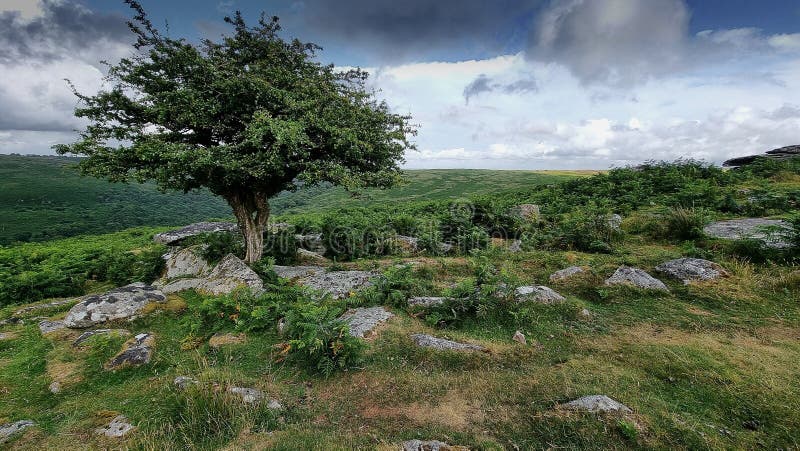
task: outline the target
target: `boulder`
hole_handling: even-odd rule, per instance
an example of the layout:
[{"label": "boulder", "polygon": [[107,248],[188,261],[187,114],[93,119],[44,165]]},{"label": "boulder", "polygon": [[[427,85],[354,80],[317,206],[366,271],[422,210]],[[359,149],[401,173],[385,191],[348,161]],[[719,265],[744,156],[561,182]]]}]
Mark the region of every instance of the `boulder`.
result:
[{"label": "boulder", "polygon": [[512,340],[524,345],[528,343],[527,342],[525,335],[520,331],[516,331],[512,338]]},{"label": "boulder", "polygon": [[655,270],[675,279],[681,280],[685,285],[693,281],[703,281],[715,279],[728,274],[720,265],[707,260],[695,258],[680,258],[668,261],[657,266]]},{"label": "boulder", "polygon": [[461,343],[449,340],[438,338],[425,334],[412,334],[411,339],[417,346],[431,348],[438,350],[470,351],[476,350],[477,351],[485,351],[484,347],[475,344]]},{"label": "boulder", "polygon": [[545,286],[520,286],[515,291],[515,298],[517,302],[533,301],[544,304],[553,304],[561,302],[565,300],[564,297],[550,288]]},{"label": "boulder", "polygon": [[469,448],[461,446],[453,446],[437,440],[430,440],[424,441],[415,439],[403,442],[402,445],[402,451],[469,451]]},{"label": "boulder", "polygon": [[64,329],[67,327],[63,321],[56,321],[44,320],[38,323],[41,334],[44,335]]},{"label": "boulder", "polygon": [[61,382],[57,381],[53,381],[49,386],[48,388],[51,393],[56,394],[60,393],[61,391],[62,385],[61,387]]},{"label": "boulder", "polygon": [[165,255],[166,267],[163,277],[166,279],[171,279],[179,277],[192,276],[205,276],[211,269],[210,264],[202,257],[198,253],[199,247],[190,247],[171,252]]},{"label": "boulder", "polygon": [[764,154],[746,156],[729,159],[723,162],[723,167],[739,167],[751,164],[760,158],[782,160],[794,158],[800,158],[800,145],[791,145],[768,151]]},{"label": "boulder", "polygon": [[141,283],[135,283],[100,294],[91,295],[81,298],[79,303],[72,307],[64,320],[64,324],[70,328],[87,328],[108,321],[122,319],[132,320],[141,315],[143,310],[151,304],[165,302],[167,298],[162,292],[151,286]]},{"label": "boulder", "polygon": [[300,262],[317,263],[317,264],[329,262],[329,259],[322,255],[302,248],[297,248],[297,258]]},{"label": "boulder", "polygon": [[408,307],[429,307],[441,305],[450,299],[445,297],[413,297],[408,299]]},{"label": "boulder", "polygon": [[609,286],[618,285],[629,285],[640,288],[665,291],[669,291],[665,284],[652,276],[643,270],[626,266],[620,266],[614,273],[614,274],[605,281],[605,285]]},{"label": "boulder", "polygon": [[155,242],[167,245],[175,245],[188,238],[205,233],[228,232],[238,232],[239,229],[237,224],[228,222],[200,222],[177,229],[157,234],[153,238]]},{"label": "boulder", "polygon": [[324,244],[322,234],[296,234],[295,237],[300,247],[313,252],[323,255],[326,253],[327,249]]},{"label": "boulder", "polygon": [[17,421],[0,425],[0,444],[4,443],[11,439],[15,435],[20,433],[24,430],[35,425],[34,421],[28,420],[21,420]]},{"label": "boulder", "polygon": [[141,333],[128,340],[123,346],[121,351],[108,362],[105,367],[111,370],[129,366],[139,366],[149,363],[151,359],[155,344],[155,337],[150,333]]},{"label": "boulder", "polygon": [[610,214],[607,218],[607,222],[610,229],[616,231],[620,230],[623,219],[621,215],[617,214]]},{"label": "boulder", "polygon": [[153,283],[153,286],[159,289],[163,293],[167,295],[192,289],[199,289],[204,282],[204,279],[198,278],[181,278],[170,281],[163,279],[161,279]]},{"label": "boulder", "polygon": [[396,235],[395,239],[398,247],[403,251],[407,253],[415,253],[419,251],[419,239],[415,237],[400,235]]},{"label": "boulder", "polygon": [[16,338],[16,334],[15,334],[12,332],[8,332],[4,333],[0,332],[0,341],[9,340]]},{"label": "boulder", "polygon": [[118,415],[112,419],[108,425],[95,430],[96,434],[112,438],[121,438],[130,432],[136,428],[134,427],[124,415]]},{"label": "boulder", "polygon": [[338,319],[345,322],[349,325],[349,334],[355,337],[362,338],[380,324],[388,320],[394,315],[383,307],[371,307],[367,308],[355,308],[349,310]]},{"label": "boulder", "polygon": [[279,277],[291,280],[301,279],[313,275],[320,274],[325,272],[325,268],[318,266],[288,266],[274,265],[273,270]]},{"label": "boulder", "polygon": [[179,390],[187,390],[190,386],[198,384],[197,380],[191,377],[185,376],[177,376],[173,381],[173,385]]},{"label": "boulder", "polygon": [[241,344],[246,342],[246,335],[242,333],[237,334],[227,333],[216,333],[210,338],[208,342],[209,346],[216,349],[226,345]]},{"label": "boulder", "polygon": [[607,413],[607,412],[630,413],[633,411],[626,406],[604,395],[588,395],[561,405],[563,408],[571,410],[577,410],[591,412],[595,413],[600,412]]},{"label": "boulder", "polygon": [[549,276],[549,280],[552,282],[562,281],[571,277],[578,274],[584,273],[585,271],[584,269],[578,266],[572,266],[555,272]]},{"label": "boulder", "polygon": [[29,313],[39,310],[44,310],[52,308],[56,308],[70,303],[75,302],[75,299],[69,298],[46,303],[27,306],[16,311],[13,316],[18,317],[26,315]]},{"label": "boulder", "polygon": [[340,299],[348,297],[354,292],[372,285],[372,281],[381,276],[375,272],[360,271],[334,271],[330,272],[317,273],[298,280],[298,284],[329,294],[335,299]]},{"label": "boulder", "polygon": [[[746,218],[713,222],[704,227],[704,232],[708,237],[736,240],[751,239],[762,241],[766,246],[778,249],[788,248],[790,245],[787,236],[792,229],[791,225],[785,221],[760,218]],[[771,228],[778,229],[778,232],[771,234],[765,231]]]},{"label": "boulder", "polygon": [[227,294],[238,288],[243,286],[249,288],[255,293],[260,293],[264,291],[263,283],[259,275],[252,270],[247,264],[233,254],[228,254],[219,263],[208,275],[196,289],[215,295]]}]

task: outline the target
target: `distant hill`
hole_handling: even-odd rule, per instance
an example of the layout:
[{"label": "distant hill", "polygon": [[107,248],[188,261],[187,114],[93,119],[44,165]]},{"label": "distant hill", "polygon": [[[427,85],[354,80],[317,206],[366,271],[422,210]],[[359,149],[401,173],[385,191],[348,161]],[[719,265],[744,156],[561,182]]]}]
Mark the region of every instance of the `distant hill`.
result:
[{"label": "distant hill", "polygon": [[[206,192],[184,194],[159,192],[153,184],[114,184],[90,177],[81,177],[76,169],[77,158],[41,156],[0,155],[0,245],[18,241],[38,241],[61,237],[109,232],[140,226],[179,225],[215,218],[231,218],[229,207],[223,200]],[[407,170],[407,184],[388,190],[366,190],[355,198],[341,188],[325,186],[310,187],[294,193],[283,193],[272,201],[273,214],[319,211],[348,206],[362,206],[386,202],[453,199],[479,193],[485,194],[523,189],[535,185],[554,183],[584,173],[576,172],[551,172],[476,170]]]}]

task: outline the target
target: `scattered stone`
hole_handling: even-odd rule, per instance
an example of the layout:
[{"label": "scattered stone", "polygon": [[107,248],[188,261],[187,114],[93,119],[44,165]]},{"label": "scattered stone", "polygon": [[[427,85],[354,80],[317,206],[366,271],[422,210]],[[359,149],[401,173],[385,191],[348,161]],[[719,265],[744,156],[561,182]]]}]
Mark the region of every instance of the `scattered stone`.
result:
[{"label": "scattered stone", "polygon": [[409,253],[415,253],[419,251],[419,239],[415,237],[400,235],[396,235],[395,239],[398,246],[402,251]]},{"label": "scattered stone", "polygon": [[24,320],[18,317],[13,316],[11,317],[0,321],[0,326],[13,325],[19,325],[24,324]]},{"label": "scattered stone", "polygon": [[609,286],[616,285],[631,285],[639,288],[666,291],[669,291],[665,284],[652,276],[643,270],[626,266],[620,266],[614,273],[614,274],[605,281],[605,285]]},{"label": "scattered stone", "polygon": [[288,266],[274,265],[273,270],[279,277],[291,280],[301,279],[310,276],[320,274],[325,272],[325,268],[318,266]]},{"label": "scattered stone", "polygon": [[617,231],[621,229],[622,220],[623,220],[622,216],[618,214],[612,214],[608,216],[607,221],[608,225],[611,230]]},{"label": "scattered stone", "polygon": [[275,399],[271,399],[268,403],[267,407],[272,410],[282,410],[283,408],[282,404],[277,400]]},{"label": "scattered stone", "polygon": [[587,308],[583,308],[579,313],[579,317],[580,316],[587,319],[590,318],[591,318],[592,314],[591,313]]},{"label": "scattered stone", "polygon": [[243,402],[247,404],[253,404],[258,402],[264,398],[264,393],[260,390],[254,388],[240,387],[228,387],[227,392],[233,394],[240,396]]},{"label": "scattered stone", "polygon": [[126,342],[123,346],[121,351],[106,364],[106,369],[116,369],[127,366],[139,366],[149,363],[151,358],[155,343],[155,339],[153,335],[149,333],[141,333]]},{"label": "scattered stone", "polygon": [[715,279],[728,274],[720,265],[707,260],[695,258],[679,258],[658,265],[655,269],[659,272],[681,281],[685,284],[698,280],[702,281]]},{"label": "scattered stone", "polygon": [[174,379],[173,384],[176,388],[180,390],[184,390],[188,389],[192,385],[198,384],[198,381],[191,377],[185,376],[178,376]]},{"label": "scattered stone", "polygon": [[745,166],[751,164],[760,158],[767,159],[783,160],[800,157],[800,145],[791,145],[768,151],[764,154],[746,156],[729,159],[723,162],[723,167],[736,167]]},{"label": "scattered stone", "polygon": [[410,440],[402,443],[402,450],[405,451],[469,451],[469,448],[461,446],[452,446],[447,444],[447,443],[436,440],[420,441],[422,440]]},{"label": "scattered stone", "polygon": [[514,240],[510,246],[509,244],[508,251],[509,251],[513,253],[521,252],[522,250],[522,241],[520,240]]},{"label": "scattered stone", "polygon": [[65,327],[74,328],[87,328],[108,321],[120,319],[132,320],[140,315],[143,309],[153,303],[166,302],[166,296],[160,291],[151,286],[140,283],[135,283],[109,291],[103,294],[90,295],[82,298],[79,303],[72,307],[64,320]]},{"label": "scattered stone", "polygon": [[588,395],[562,405],[563,408],[574,410],[586,411],[595,413],[600,412],[611,412],[630,413],[633,411],[626,406],[604,395]]},{"label": "scattered stone", "polygon": [[153,238],[155,242],[167,245],[174,245],[187,238],[205,233],[228,232],[238,232],[239,229],[237,224],[228,222],[201,222],[186,226],[182,228],[157,234]]},{"label": "scattered stone", "polygon": [[24,430],[35,425],[34,421],[28,420],[21,420],[11,423],[7,423],[0,425],[0,445],[6,442],[15,435],[22,432]]},{"label": "scattered stone", "polygon": [[470,350],[485,351],[484,347],[475,344],[461,343],[449,340],[437,338],[426,334],[412,334],[411,337],[412,341],[418,346],[432,348],[438,350],[472,351]]},{"label": "scattered stone", "polygon": [[58,300],[47,303],[27,306],[18,310],[14,313],[14,316],[17,317],[23,316],[37,310],[42,310],[59,307],[73,302],[76,300],[68,297],[67,299]]},{"label": "scattered stone", "polygon": [[578,266],[572,266],[555,272],[548,277],[551,282],[561,281],[569,278],[578,274],[584,273],[585,271],[584,269]]},{"label": "scattered stone", "polygon": [[325,263],[329,262],[329,259],[322,255],[302,248],[297,248],[297,256],[298,260],[302,262],[317,263]]},{"label": "scattered stone", "polygon": [[527,221],[535,221],[539,219],[540,215],[540,207],[535,204],[522,204],[514,207],[509,211],[510,215]]},{"label": "scattered stone", "polygon": [[330,295],[335,299],[342,299],[350,296],[356,291],[372,285],[372,281],[381,275],[373,272],[363,271],[333,271],[329,272],[318,273],[301,279],[297,282],[304,286],[321,291]]},{"label": "scattered stone", "polygon": [[8,332],[6,333],[0,333],[0,341],[9,340],[16,338],[16,335],[12,332]]},{"label": "scattered stone", "polygon": [[351,309],[344,313],[339,319],[345,322],[349,325],[349,334],[355,337],[362,338],[380,324],[388,320],[394,315],[383,307],[371,307],[367,308],[357,308]]},{"label": "scattered stone", "polygon": [[87,340],[93,336],[98,335],[115,334],[118,336],[126,336],[130,335],[130,331],[123,329],[97,329],[95,330],[90,330],[83,333],[78,337],[77,337],[73,343],[73,346],[79,346]]},{"label": "scattered stone", "polygon": [[327,249],[324,244],[322,234],[310,234],[304,235],[300,234],[296,234],[295,238],[301,248],[320,254],[324,255],[326,253]]},{"label": "scattered stone", "polygon": [[192,276],[202,276],[207,274],[211,269],[211,265],[202,257],[197,252],[200,247],[190,247],[168,253],[164,256],[166,263],[166,269],[163,277],[166,279],[171,279],[179,277]]},{"label": "scattered stone", "polygon": [[42,335],[44,335],[60,330],[64,329],[67,327],[63,321],[56,321],[44,320],[38,323],[39,329]]},{"label": "scattered stone", "polygon": [[58,381],[53,381],[48,387],[50,392],[54,394],[57,394],[61,392],[61,383]]},{"label": "scattered stone", "polygon": [[520,286],[515,291],[515,298],[517,302],[533,301],[544,304],[553,304],[561,302],[566,299],[558,293],[546,286]]},{"label": "scattered stone", "polygon": [[246,335],[243,333],[236,334],[228,333],[215,333],[208,341],[209,346],[213,348],[218,348],[226,345],[241,344],[246,341]]},{"label": "scattered stone", "polygon": [[209,274],[200,285],[197,289],[215,295],[227,294],[242,286],[246,286],[256,293],[263,292],[264,289],[262,280],[247,264],[233,254],[227,254],[220,262]]},{"label": "scattered stone", "polygon": [[413,297],[408,299],[408,307],[429,307],[441,305],[451,299],[444,297]]},{"label": "scattered stone", "polygon": [[96,434],[112,438],[119,438],[124,436],[136,428],[134,427],[124,415],[116,415],[107,426],[99,428],[95,430]]},{"label": "scattered stone", "polygon": [[[791,225],[787,222],[782,220],[774,220],[759,218],[746,218],[714,222],[704,227],[704,233],[710,237],[735,240],[752,239],[761,241],[768,247],[779,249],[791,247],[787,235],[792,229]],[[779,230],[774,233],[768,233],[764,230],[768,228],[773,228]]]},{"label": "scattered stone", "polygon": [[515,341],[519,343],[524,345],[527,344],[526,338],[524,334],[520,331],[516,331],[512,338]]}]

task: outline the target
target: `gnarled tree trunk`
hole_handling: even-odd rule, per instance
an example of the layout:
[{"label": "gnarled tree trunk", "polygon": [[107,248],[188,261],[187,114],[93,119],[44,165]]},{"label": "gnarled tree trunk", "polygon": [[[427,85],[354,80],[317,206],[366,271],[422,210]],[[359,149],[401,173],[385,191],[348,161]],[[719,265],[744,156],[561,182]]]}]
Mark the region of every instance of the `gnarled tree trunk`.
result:
[{"label": "gnarled tree trunk", "polygon": [[261,193],[247,192],[237,192],[225,197],[227,201],[232,208],[245,242],[246,253],[245,262],[249,265],[257,261],[261,258],[263,252],[264,232],[269,218],[270,210],[267,196]]}]

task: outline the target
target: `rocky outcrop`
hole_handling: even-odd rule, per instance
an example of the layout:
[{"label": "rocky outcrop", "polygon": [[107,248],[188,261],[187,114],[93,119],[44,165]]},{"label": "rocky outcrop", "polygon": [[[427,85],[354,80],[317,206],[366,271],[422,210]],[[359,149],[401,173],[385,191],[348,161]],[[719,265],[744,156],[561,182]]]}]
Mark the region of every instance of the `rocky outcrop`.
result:
[{"label": "rocky outcrop", "polygon": [[130,366],[138,366],[148,364],[151,359],[155,344],[155,337],[150,333],[141,333],[130,339],[123,345],[122,350],[105,365],[106,369],[112,370]]},{"label": "rocky outcrop", "polygon": [[190,276],[194,277],[206,275],[211,269],[211,265],[202,257],[198,253],[200,247],[189,247],[172,252],[165,255],[166,267],[164,275],[165,280],[180,277]]},{"label": "rocky outcrop", "polygon": [[38,323],[41,334],[44,335],[64,329],[67,327],[63,321],[56,321],[44,320]]},{"label": "rocky outcrop", "polygon": [[643,270],[626,266],[620,266],[614,273],[614,274],[605,281],[605,285],[609,286],[618,285],[627,285],[639,288],[664,291],[669,291],[665,284],[652,276]]},{"label": "rocky outcrop", "polygon": [[110,421],[108,425],[95,430],[96,434],[112,438],[119,438],[123,437],[135,429],[135,428],[124,415],[118,415]]},{"label": "rocky outcrop", "polygon": [[131,320],[141,315],[142,311],[151,304],[165,302],[167,298],[162,292],[151,286],[141,283],[135,283],[100,294],[92,295],[81,298],[79,303],[72,307],[64,320],[64,324],[70,328],[86,328],[109,321],[122,319]]},{"label": "rocky outcrop", "polygon": [[367,308],[358,308],[350,309],[338,319],[348,324],[350,335],[360,338],[364,338],[369,333],[380,324],[387,321],[394,315],[383,307],[371,307]]},{"label": "rocky outcrop", "polygon": [[436,440],[428,440],[424,441],[415,439],[403,442],[402,445],[402,451],[469,451],[469,448],[461,446],[447,444],[447,443]]},{"label": "rocky outcrop", "polygon": [[24,307],[14,312],[14,316],[17,317],[24,316],[32,312],[39,310],[45,310],[53,308],[57,308],[70,303],[75,302],[75,299],[71,299],[64,299],[45,303],[32,305]]},{"label": "rocky outcrop", "polygon": [[17,421],[0,425],[0,444],[6,443],[8,441],[16,435],[20,433],[26,429],[35,425],[34,421],[28,420],[20,420]]},{"label": "rocky outcrop", "polygon": [[596,413],[600,412],[605,413],[613,412],[620,413],[630,413],[633,411],[626,406],[604,395],[588,395],[561,405],[561,407],[566,409],[584,411]]},{"label": "rocky outcrop", "polygon": [[297,248],[296,254],[298,261],[306,263],[312,263],[323,264],[329,262],[329,259],[323,255],[301,248]]},{"label": "rocky outcrop", "polygon": [[326,272],[324,268],[317,266],[281,266],[277,265],[272,268],[278,276],[293,281],[299,285],[305,286],[328,294],[337,299],[348,297],[357,290],[370,286],[375,279],[381,276],[377,273],[364,271],[336,271]]},{"label": "rocky outcrop", "polygon": [[200,222],[177,229],[157,234],[153,238],[155,242],[167,245],[176,245],[187,238],[199,235],[205,233],[228,232],[238,232],[238,224],[227,222]]},{"label": "rocky outcrop", "polygon": [[466,343],[462,343],[444,339],[438,338],[425,334],[412,334],[411,339],[417,346],[436,349],[437,350],[471,351],[485,351],[484,347],[478,345]]},{"label": "rocky outcrop", "polygon": [[524,345],[528,343],[525,336],[522,332],[517,330],[513,336],[512,335],[512,340]]},{"label": "rocky outcrop", "polygon": [[545,286],[520,286],[515,291],[515,300],[518,302],[533,301],[544,304],[552,304],[562,302],[566,299],[565,298],[550,288]]},{"label": "rocky outcrop", "polygon": [[713,262],[707,260],[695,258],[681,258],[668,261],[657,266],[655,270],[672,278],[680,280],[685,284],[695,281],[703,281],[716,279],[727,275],[727,272],[719,265]]},{"label": "rocky outcrop", "polygon": [[451,298],[441,297],[413,297],[409,298],[407,302],[409,307],[422,307],[424,308],[441,305],[448,301]]},{"label": "rocky outcrop", "polygon": [[792,145],[768,151],[764,154],[746,156],[729,159],[723,162],[723,167],[741,167],[752,163],[761,158],[780,160],[784,160],[794,158],[800,158],[800,145]]},{"label": "rocky outcrop", "polygon": [[562,281],[578,274],[584,273],[585,271],[584,269],[578,266],[571,266],[564,269],[555,272],[549,276],[549,280],[552,282]]},{"label": "rocky outcrop", "polygon": [[[787,236],[792,229],[790,224],[785,221],[760,218],[744,218],[714,222],[704,227],[704,233],[709,237],[734,240],[751,239],[762,241],[766,246],[778,249],[786,248],[790,246]],[[766,229],[777,229],[776,233],[768,233]]]},{"label": "rocky outcrop", "polygon": [[264,288],[262,279],[245,263],[233,254],[227,254],[204,278],[181,278],[169,281],[163,279],[154,284],[167,294],[193,289],[213,295],[227,294],[241,287],[245,287],[257,294],[263,292]]}]

